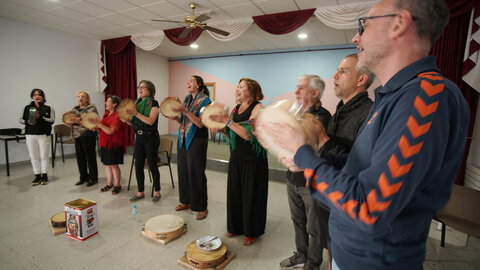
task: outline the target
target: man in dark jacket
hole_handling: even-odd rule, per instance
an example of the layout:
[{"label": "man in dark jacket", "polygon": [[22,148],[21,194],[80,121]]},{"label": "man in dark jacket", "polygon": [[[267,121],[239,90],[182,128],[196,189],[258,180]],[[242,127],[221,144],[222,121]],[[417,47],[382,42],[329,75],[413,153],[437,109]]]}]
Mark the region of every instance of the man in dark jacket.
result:
[{"label": "man in dark jacket", "polygon": [[[348,154],[357,134],[362,126],[372,106],[372,102],[368,96],[367,89],[371,85],[375,78],[374,74],[364,68],[357,68],[358,59],[357,54],[351,54],[346,56],[340,63],[334,76],[334,92],[337,97],[341,99],[336,108],[336,111],[330,120],[326,129],[326,134],[322,128],[319,134],[322,147],[319,153],[344,154]],[[329,207],[317,200],[319,206],[318,215],[321,247],[328,250],[330,241],[328,230],[329,213],[330,213]],[[329,259],[331,259],[331,254],[329,253]]]}]

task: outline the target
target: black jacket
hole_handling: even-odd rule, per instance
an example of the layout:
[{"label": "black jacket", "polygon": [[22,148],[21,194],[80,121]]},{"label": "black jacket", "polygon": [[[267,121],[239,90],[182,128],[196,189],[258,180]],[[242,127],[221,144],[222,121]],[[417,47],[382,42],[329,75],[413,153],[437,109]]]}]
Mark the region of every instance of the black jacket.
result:
[{"label": "black jacket", "polygon": [[30,108],[35,107],[33,100],[29,105],[25,106],[22,117],[18,120],[21,124],[25,124],[25,134],[30,135],[47,135],[51,134],[52,126],[55,119],[55,114],[53,109],[49,106],[42,103],[37,110],[40,115],[35,124],[31,126],[28,122],[29,118],[29,114]]}]

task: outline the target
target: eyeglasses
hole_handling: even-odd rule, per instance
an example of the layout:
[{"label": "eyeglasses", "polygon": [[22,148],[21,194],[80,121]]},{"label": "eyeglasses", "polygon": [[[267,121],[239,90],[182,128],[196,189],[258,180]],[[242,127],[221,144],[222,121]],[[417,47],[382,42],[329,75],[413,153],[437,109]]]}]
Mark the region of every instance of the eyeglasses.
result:
[{"label": "eyeglasses", "polygon": [[398,14],[385,14],[387,15],[382,15],[366,17],[362,17],[358,19],[358,32],[360,36],[362,35],[365,29],[364,28],[364,24],[367,19],[372,19],[386,17],[394,17]]},{"label": "eyeglasses", "polygon": [[147,87],[145,86],[137,86],[137,89],[147,89]]}]

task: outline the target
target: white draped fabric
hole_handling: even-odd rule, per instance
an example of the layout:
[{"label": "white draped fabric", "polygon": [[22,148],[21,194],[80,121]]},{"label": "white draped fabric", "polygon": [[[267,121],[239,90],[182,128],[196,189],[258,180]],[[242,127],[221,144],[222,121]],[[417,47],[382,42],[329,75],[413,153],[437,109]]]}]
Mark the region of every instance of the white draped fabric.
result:
[{"label": "white draped fabric", "polygon": [[[469,28],[469,34],[467,38],[466,46],[465,50],[464,61],[470,60],[474,64],[473,68],[469,71],[462,77],[464,81],[477,91],[480,92],[480,52],[478,49],[474,50],[470,48],[473,42],[480,44],[480,31],[477,26],[480,26],[480,17],[474,18],[474,10],[472,10]],[[474,32],[473,25],[476,24],[475,29],[478,29]]]},{"label": "white draped fabric", "polygon": [[358,27],[358,19],[365,16],[371,8],[377,1],[371,1],[369,2],[364,2],[353,4],[348,4],[336,6],[317,8],[314,14],[321,21],[328,26],[333,28],[340,29],[354,29]]},{"label": "white draped fabric", "polygon": [[162,42],[165,36],[165,34],[162,30],[158,30],[158,31],[133,35],[131,37],[132,42],[138,47],[144,50],[150,51],[154,49],[159,46]]},{"label": "white draped fabric", "polygon": [[220,41],[230,41],[240,36],[253,22],[252,17],[246,17],[244,18],[239,18],[226,21],[218,22],[214,22],[208,23],[208,27],[209,26],[220,29],[226,31],[230,33],[227,37],[210,31],[207,31],[212,37]]}]

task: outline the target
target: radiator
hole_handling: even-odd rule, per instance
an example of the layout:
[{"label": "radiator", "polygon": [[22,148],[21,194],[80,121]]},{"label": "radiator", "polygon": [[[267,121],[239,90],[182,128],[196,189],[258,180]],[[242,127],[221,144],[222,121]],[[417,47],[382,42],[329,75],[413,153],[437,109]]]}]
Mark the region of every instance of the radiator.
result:
[{"label": "radiator", "polygon": [[466,166],[464,181],[464,186],[474,189],[475,189],[480,191],[480,168],[479,168],[474,165],[470,163],[467,163]]}]

